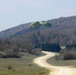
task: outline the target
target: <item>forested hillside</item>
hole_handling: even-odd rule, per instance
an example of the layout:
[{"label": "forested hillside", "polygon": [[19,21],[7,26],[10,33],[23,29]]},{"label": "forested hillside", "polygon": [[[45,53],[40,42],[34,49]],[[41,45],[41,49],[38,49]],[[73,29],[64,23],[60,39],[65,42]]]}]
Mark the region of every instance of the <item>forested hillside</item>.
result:
[{"label": "forested hillside", "polygon": [[[65,45],[75,43],[76,41],[76,16],[73,16],[69,17],[61,17],[57,19],[48,20],[47,22],[50,24],[52,24],[52,27],[47,27],[49,28],[44,27],[36,28],[32,29],[29,27],[31,23],[26,23],[28,24],[24,23],[26,24],[22,24],[18,26],[4,31],[0,32],[0,39],[4,39],[3,40],[8,38],[17,39],[17,38],[21,39],[21,38],[25,39],[25,38],[32,41],[32,43],[33,43],[37,44],[39,41],[40,45],[42,43],[56,43],[61,45]],[[45,22],[44,20],[43,22]]]},{"label": "forested hillside", "polygon": [[73,17],[63,17],[56,19],[45,21],[39,21],[30,23],[22,24],[13,28],[0,32],[0,57],[20,57],[18,53],[21,52],[25,52],[38,55],[39,53],[40,55],[41,50],[49,51],[58,52],[61,50],[60,45],[62,46],[71,45],[76,43],[76,16],[71,16]]}]

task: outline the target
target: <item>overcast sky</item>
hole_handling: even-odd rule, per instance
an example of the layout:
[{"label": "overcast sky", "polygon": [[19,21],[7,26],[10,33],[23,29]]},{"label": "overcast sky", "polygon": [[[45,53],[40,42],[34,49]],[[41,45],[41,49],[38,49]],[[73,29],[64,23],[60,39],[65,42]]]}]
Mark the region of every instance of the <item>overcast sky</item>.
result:
[{"label": "overcast sky", "polygon": [[20,24],[21,24],[29,22],[43,20],[47,20],[56,18],[64,16],[64,17],[67,16],[72,16],[76,15],[76,0],[0,0],[0,31],[16,26]]}]

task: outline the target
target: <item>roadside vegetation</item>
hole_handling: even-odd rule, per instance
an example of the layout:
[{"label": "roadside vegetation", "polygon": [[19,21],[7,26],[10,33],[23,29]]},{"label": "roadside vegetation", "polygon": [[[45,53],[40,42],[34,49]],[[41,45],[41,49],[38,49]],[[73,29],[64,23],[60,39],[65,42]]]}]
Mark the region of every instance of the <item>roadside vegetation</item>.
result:
[{"label": "roadside vegetation", "polygon": [[67,66],[76,67],[76,43],[75,43],[73,44],[66,45],[66,48],[61,50],[60,50],[59,54],[58,54],[54,57],[50,59],[47,60],[49,64],[50,62],[52,65],[61,66]]},{"label": "roadside vegetation", "polygon": [[32,60],[37,56],[33,55],[32,55],[28,53],[19,53],[23,56],[20,58],[6,58],[8,59],[4,58],[0,58],[0,75],[39,75],[40,73],[44,73],[41,75],[48,75],[48,70],[40,67],[34,64],[33,64]]},{"label": "roadside vegetation", "polygon": [[18,53],[21,52],[28,53],[33,55],[37,55],[36,56],[41,54],[41,49],[37,50],[39,49],[34,48],[34,45],[28,41],[21,39],[17,39],[19,38],[13,40],[9,40],[5,41],[7,40],[3,41],[0,41],[0,58],[21,58],[21,55]]},{"label": "roadside vegetation", "polygon": [[12,40],[9,39],[9,40],[0,41],[0,75],[40,75],[40,74],[44,75],[48,75],[48,71],[49,72],[47,69],[43,68],[40,67],[34,64],[32,60],[36,57],[42,54],[41,51],[41,49],[37,48],[39,49],[35,48],[34,50],[34,45],[27,40],[28,41],[21,39],[17,39],[19,38]]},{"label": "roadside vegetation", "polygon": [[60,49],[59,55],[57,55],[54,57],[58,60],[75,60],[76,58],[76,43],[72,44],[66,45],[66,48],[61,50]]},{"label": "roadside vegetation", "polygon": [[48,58],[47,62],[52,65],[57,66],[65,66],[76,67],[76,60],[56,60],[54,57],[49,59]]},{"label": "roadside vegetation", "polygon": [[47,69],[43,68],[40,67],[34,64],[32,60],[36,57],[43,54],[42,53],[41,51],[42,51],[39,47],[38,49],[33,47],[35,46],[27,40],[21,39],[16,38],[18,39],[16,39],[11,39],[13,40],[8,39],[6,40],[0,41],[0,75],[40,75],[40,74],[44,75],[48,75],[49,71]]}]

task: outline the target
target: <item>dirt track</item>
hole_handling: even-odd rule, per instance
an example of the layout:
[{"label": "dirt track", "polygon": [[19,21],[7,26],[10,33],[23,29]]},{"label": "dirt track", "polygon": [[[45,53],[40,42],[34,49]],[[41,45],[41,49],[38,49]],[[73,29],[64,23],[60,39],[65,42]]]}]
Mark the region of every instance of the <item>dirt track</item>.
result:
[{"label": "dirt track", "polygon": [[51,58],[56,55],[56,53],[48,52],[43,51],[43,53],[47,54],[44,56],[39,57],[34,59],[34,63],[42,67],[43,67],[47,68],[50,72],[49,75],[76,75],[76,68],[72,68],[59,66],[60,67],[56,66],[52,66],[52,65],[47,63],[46,60],[50,58]]}]

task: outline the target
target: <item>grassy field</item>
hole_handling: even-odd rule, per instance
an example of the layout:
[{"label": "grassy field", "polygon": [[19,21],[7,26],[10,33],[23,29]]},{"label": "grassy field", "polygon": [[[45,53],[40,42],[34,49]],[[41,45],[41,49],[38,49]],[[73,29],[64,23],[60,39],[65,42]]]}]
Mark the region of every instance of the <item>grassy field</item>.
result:
[{"label": "grassy field", "polygon": [[55,58],[51,58],[46,61],[52,65],[57,66],[67,66],[76,67],[76,60],[55,60]]},{"label": "grassy field", "polygon": [[43,72],[43,74],[41,75],[48,75],[48,72],[50,72],[46,69],[40,67],[34,64],[33,65],[32,59],[36,57],[35,56],[28,54],[27,54],[23,53],[25,54],[21,53],[23,54],[22,58],[9,58],[3,59],[5,58],[0,58],[0,75],[39,75],[39,73]]}]

